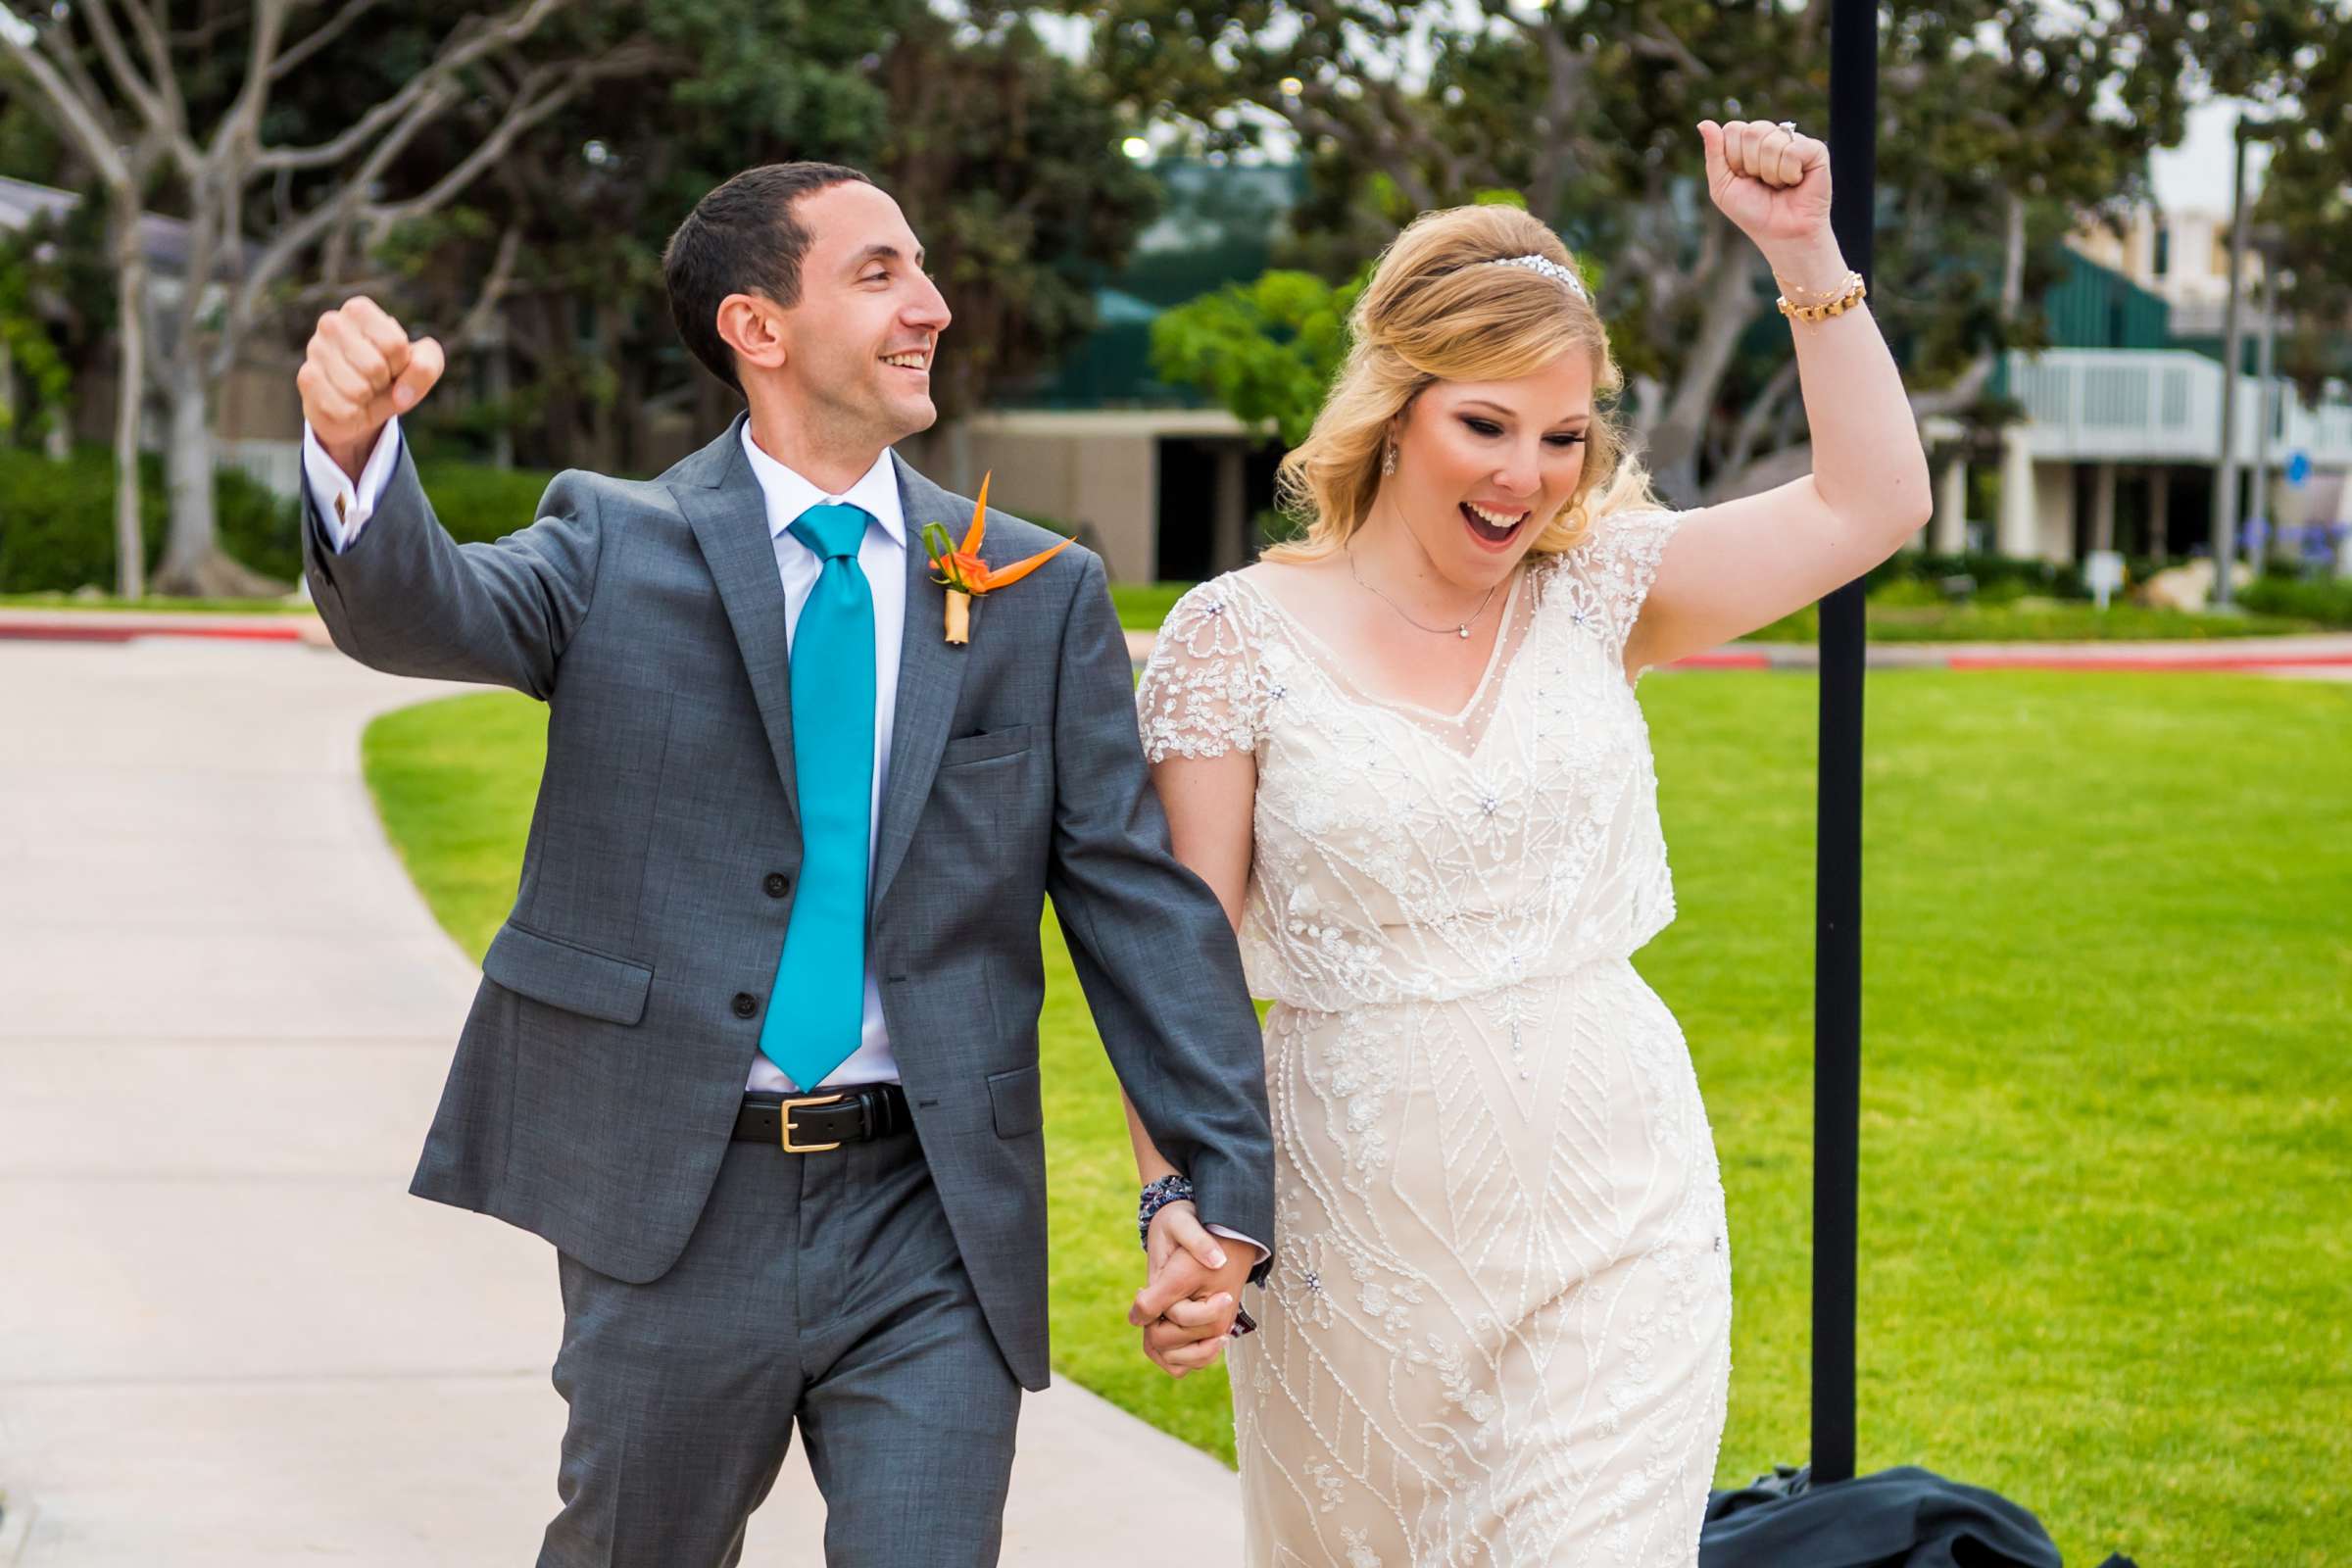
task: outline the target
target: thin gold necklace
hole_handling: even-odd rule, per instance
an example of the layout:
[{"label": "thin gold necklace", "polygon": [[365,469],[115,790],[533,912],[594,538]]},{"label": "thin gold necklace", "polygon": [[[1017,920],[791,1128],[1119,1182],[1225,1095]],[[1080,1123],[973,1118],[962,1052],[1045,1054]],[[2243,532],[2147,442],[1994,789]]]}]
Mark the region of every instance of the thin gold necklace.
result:
[{"label": "thin gold necklace", "polygon": [[1450,632],[1465,640],[1470,636],[1470,628],[1483,614],[1500,583],[1493,584],[1470,616],[1453,626],[1430,626],[1417,620],[1381,590],[1364,580],[1357,569],[1351,544],[1345,549],[1352,576],[1358,585],[1378,597],[1410,624],[1423,631],[1441,635]]}]

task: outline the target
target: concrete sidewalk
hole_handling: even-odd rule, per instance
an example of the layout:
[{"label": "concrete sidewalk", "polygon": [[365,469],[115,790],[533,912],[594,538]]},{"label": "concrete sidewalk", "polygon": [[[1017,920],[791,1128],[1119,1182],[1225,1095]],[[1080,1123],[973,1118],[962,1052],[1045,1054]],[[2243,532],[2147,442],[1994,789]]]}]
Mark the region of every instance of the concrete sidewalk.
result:
[{"label": "concrete sidewalk", "polygon": [[[298,1561],[513,1568],[530,1561],[551,1513],[564,1406],[548,1382],[561,1321],[553,1251],[497,1221],[412,1200],[405,1190],[476,973],[430,918],[384,842],[358,771],[358,734],[375,712],[456,689],[378,676],[331,653],[282,643],[174,639],[116,643],[0,643],[0,1568],[250,1568]],[[1224,1468],[1066,1384],[1027,1403],[1006,1538],[1007,1564],[1150,1564],[1238,1560],[1238,1487]],[[818,1564],[822,1507],[797,1456],[752,1526],[748,1565]]]}]

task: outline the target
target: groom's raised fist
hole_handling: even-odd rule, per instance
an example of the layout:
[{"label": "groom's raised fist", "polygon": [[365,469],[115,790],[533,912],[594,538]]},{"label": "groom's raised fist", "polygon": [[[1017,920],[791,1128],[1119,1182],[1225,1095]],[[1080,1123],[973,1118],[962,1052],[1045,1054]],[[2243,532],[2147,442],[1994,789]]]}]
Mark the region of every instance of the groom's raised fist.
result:
[{"label": "groom's raised fist", "polygon": [[297,377],[305,416],[328,455],[356,479],[386,421],[416,407],[440,377],[446,365],[443,350],[432,337],[411,340],[397,320],[364,295],[320,316]]}]

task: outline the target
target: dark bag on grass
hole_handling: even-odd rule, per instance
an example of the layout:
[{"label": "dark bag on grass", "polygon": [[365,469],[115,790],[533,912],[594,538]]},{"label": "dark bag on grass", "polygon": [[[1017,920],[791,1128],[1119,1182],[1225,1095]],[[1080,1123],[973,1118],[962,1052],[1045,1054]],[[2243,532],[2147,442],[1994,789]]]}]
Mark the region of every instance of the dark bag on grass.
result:
[{"label": "dark bag on grass", "polygon": [[[1815,1488],[1807,1467],[1775,1466],[1775,1472],[1740,1489],[1710,1493],[1698,1552],[1700,1568],[2062,1568],[2058,1548],[2032,1513],[1990,1492],[1955,1483],[1919,1467],[1900,1467]],[[2100,1568],[2132,1568],[2129,1558],[2111,1556]]]}]

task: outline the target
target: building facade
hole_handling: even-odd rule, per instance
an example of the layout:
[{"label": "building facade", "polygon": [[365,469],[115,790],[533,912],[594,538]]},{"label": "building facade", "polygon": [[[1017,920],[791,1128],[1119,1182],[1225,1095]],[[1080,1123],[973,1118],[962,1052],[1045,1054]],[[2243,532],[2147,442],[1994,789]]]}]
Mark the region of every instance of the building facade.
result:
[{"label": "building facade", "polygon": [[[1990,389],[2021,404],[2025,416],[1988,444],[1947,421],[1931,421],[1927,431],[1937,465],[1936,512],[1924,542],[1941,553],[1969,548],[2069,564],[2097,549],[2162,561],[2210,552],[2225,395],[2233,398],[2232,445],[2240,488],[2241,548],[2290,556],[2352,573],[2352,500],[2344,480],[2352,466],[2352,388],[2331,379],[2314,404],[2281,378],[2251,373],[2267,365],[2261,257],[2247,253],[2240,304],[2244,361],[2236,376],[2225,373],[2222,328],[2229,288],[2227,214],[2140,210],[2119,234],[2088,226],[2069,237],[2070,271],[2042,300],[2052,348],[2005,355]],[[1975,472],[1988,468],[1990,483],[1972,483]]]}]

